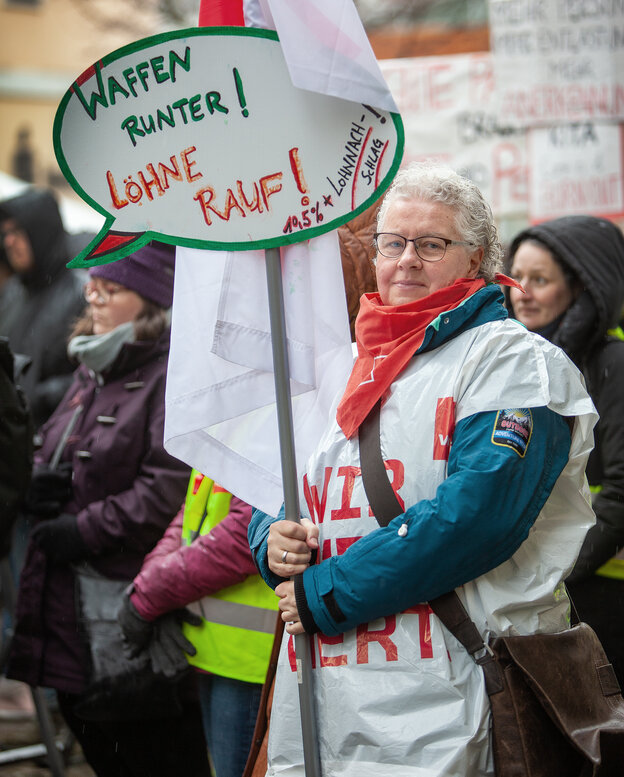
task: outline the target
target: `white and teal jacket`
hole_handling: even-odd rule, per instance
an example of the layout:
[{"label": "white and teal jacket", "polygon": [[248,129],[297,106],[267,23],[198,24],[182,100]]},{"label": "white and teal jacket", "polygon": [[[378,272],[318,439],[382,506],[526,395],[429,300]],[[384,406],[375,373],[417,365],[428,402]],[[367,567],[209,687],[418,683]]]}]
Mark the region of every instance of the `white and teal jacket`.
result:
[{"label": "white and teal jacket", "polygon": [[[314,641],[313,670],[323,775],[465,777],[492,774],[488,729],[490,712],[480,669],[433,614],[425,602],[455,588],[482,635],[561,631],[568,623],[568,600],[562,584],[594,519],[584,472],[597,416],[578,371],[562,351],[507,317],[499,287],[490,285],[432,323],[419,350],[391,387],[381,411],[381,450],[395,490],[406,511],[381,529],[370,511],[362,483],[357,436],[347,441],[334,419],[307,464],[300,490],[302,513],[320,526],[317,562],[304,573],[297,591],[301,621],[310,633],[319,632]],[[286,635],[278,670],[269,745],[269,775],[302,775],[296,676],[291,641]],[[273,587],[280,581],[266,566],[266,537],[274,519],[256,511],[249,528],[250,544],[262,576]]]}]

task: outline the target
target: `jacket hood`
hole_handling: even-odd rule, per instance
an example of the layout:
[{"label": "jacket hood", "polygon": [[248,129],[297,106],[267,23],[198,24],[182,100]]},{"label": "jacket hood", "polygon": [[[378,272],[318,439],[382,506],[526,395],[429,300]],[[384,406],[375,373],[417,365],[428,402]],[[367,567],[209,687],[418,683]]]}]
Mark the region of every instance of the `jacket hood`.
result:
[{"label": "jacket hood", "polygon": [[20,277],[26,286],[40,286],[45,285],[62,270],[69,259],[67,245],[66,234],[56,199],[50,191],[44,189],[30,188],[22,194],[0,202],[1,217],[8,215],[16,220],[24,229],[28,236],[33,250],[34,266],[32,270]]},{"label": "jacket hood", "polygon": [[566,269],[579,279],[584,290],[566,312],[553,341],[564,349],[577,363],[588,350],[605,336],[607,330],[619,324],[624,296],[624,235],[611,221],[591,216],[567,216],[536,225],[521,232],[514,239],[509,250],[512,258],[520,245],[526,239],[534,239],[543,244]]}]

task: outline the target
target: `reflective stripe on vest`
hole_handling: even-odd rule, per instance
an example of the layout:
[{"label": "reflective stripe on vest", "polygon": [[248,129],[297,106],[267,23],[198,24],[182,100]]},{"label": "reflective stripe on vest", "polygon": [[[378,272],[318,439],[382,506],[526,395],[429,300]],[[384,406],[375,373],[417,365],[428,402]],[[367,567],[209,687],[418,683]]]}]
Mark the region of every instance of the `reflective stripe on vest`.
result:
[{"label": "reflective stripe on vest", "polygon": [[270,634],[275,633],[276,620],[274,611],[229,601],[223,601],[213,597],[205,597],[201,600],[194,603],[188,607],[206,620],[223,625],[228,625],[243,629],[249,629]]},{"label": "reflective stripe on vest", "polygon": [[596,570],[595,574],[604,577],[621,580],[624,580],[624,550],[620,550],[618,554],[609,560]]},{"label": "reflective stripe on vest", "polygon": [[[621,580],[624,580],[624,547],[613,557],[606,562],[594,572],[595,574],[604,577]],[[595,486],[590,486],[590,490],[593,495],[600,493],[602,489],[602,485],[597,485]],[[611,334],[614,330],[610,330]]]},{"label": "reflective stripe on vest", "polygon": [[[189,609],[202,616],[202,624],[196,628],[184,623],[184,633],[197,649],[196,656],[188,656],[189,663],[201,669],[219,675],[249,682],[263,683],[266,676],[277,620],[278,598],[259,575],[251,575],[241,582],[223,589],[190,605]],[[182,539],[187,546],[198,536],[207,534],[229,513],[231,494],[194,469],[190,478],[185,504]]]}]

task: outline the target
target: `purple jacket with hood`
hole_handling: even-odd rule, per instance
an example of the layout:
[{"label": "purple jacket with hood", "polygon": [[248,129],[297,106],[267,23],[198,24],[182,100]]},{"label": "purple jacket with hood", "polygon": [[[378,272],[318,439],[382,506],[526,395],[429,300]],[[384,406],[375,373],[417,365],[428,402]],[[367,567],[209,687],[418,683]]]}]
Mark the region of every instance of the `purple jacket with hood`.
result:
[{"label": "purple jacket with hood", "polygon": [[[165,451],[163,445],[165,384],[169,337],[167,331],[155,342],[133,342],[125,345],[111,369],[102,380],[81,366],[75,372],[72,384],[58,408],[41,430],[43,444],[36,457],[38,463],[49,462],[75,408],[82,403],[83,410],[65,448],[61,460],[71,462],[74,474],[72,499],[63,507],[63,512],[77,515],[79,531],[89,550],[87,561],[108,578],[132,580],[139,570],[144,557],[156,544],[184,500],[190,469]],[[15,633],[7,673],[8,677],[70,693],[83,691],[88,657],[77,626],[73,571],[70,564],[54,564],[30,542],[20,582]]]}]

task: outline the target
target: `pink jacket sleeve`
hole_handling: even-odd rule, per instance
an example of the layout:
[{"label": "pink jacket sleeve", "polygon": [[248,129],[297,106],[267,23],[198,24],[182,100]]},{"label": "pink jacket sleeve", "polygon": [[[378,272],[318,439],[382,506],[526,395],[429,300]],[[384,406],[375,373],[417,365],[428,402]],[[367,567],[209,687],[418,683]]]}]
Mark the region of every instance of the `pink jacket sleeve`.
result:
[{"label": "pink jacket sleeve", "polygon": [[230,511],[226,517],[206,535],[200,536],[189,545],[182,545],[183,509],[178,513],[157,545],[146,557],[140,572],[135,579],[131,601],[141,616],[150,621],[171,610],[182,607],[201,598],[206,595],[240,582],[250,575],[257,574],[248,543],[247,532],[252,510],[251,506],[232,495]]}]

